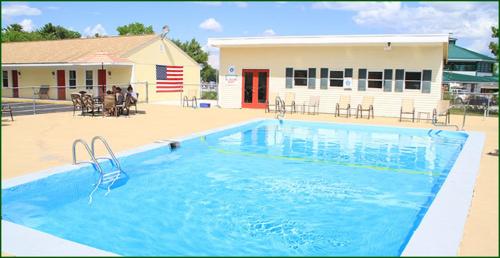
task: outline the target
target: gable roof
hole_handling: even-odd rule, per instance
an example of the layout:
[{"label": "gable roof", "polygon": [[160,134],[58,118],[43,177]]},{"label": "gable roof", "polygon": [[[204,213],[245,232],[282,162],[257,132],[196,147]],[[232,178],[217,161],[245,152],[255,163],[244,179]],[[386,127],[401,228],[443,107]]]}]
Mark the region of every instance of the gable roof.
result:
[{"label": "gable roof", "polygon": [[457,60],[470,61],[480,61],[495,62],[497,61],[493,58],[487,56],[467,49],[462,47],[460,47],[452,43],[450,43],[448,49],[448,60],[451,61]]},{"label": "gable roof", "polygon": [[126,58],[128,54],[141,48],[155,41],[161,39],[156,35],[142,35],[138,36],[120,36],[96,38],[86,38],[59,40],[2,43],[2,64],[39,64],[62,63],[84,62],[91,63],[100,62],[104,60],[110,60],[114,62],[129,62]]}]

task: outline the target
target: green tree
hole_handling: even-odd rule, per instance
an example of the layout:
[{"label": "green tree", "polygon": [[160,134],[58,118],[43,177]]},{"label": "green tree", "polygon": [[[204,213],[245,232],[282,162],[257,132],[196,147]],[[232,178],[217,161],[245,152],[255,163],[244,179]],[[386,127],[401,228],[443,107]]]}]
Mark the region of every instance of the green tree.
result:
[{"label": "green tree", "polygon": [[3,29],[1,34],[2,42],[11,42],[26,41],[47,40],[51,40],[73,38],[80,38],[81,34],[75,31],[69,30],[61,26],[55,26],[50,23],[48,23],[38,30],[31,32],[27,32],[23,30],[21,25],[17,24],[12,24]]},{"label": "green tree", "polygon": [[[494,42],[490,42],[489,47],[494,56],[497,58],[498,61],[498,42],[496,41],[492,41]],[[497,27],[493,26],[491,27],[492,31],[492,38],[495,39],[495,38],[498,39],[499,37],[499,32]]]},{"label": "green tree", "polygon": [[207,82],[212,81],[216,81],[216,77],[217,71],[212,67],[208,63],[208,53],[204,51],[202,47],[197,40],[193,38],[192,40],[184,42],[173,38],[172,42],[174,43],[185,52],[198,63],[202,65],[203,67],[200,74],[201,80]]},{"label": "green tree", "polygon": [[117,27],[116,29],[118,32],[120,36],[131,35],[141,35],[154,34],[153,28],[152,25],[146,27],[144,24],[137,22],[133,23],[131,23],[127,25]]}]

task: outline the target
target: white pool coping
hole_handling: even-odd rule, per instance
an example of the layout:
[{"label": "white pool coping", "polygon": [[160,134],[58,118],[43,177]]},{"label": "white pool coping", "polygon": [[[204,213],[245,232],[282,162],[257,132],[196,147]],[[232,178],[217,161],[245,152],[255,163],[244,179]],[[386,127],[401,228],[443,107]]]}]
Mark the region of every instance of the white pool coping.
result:
[{"label": "white pool coping", "polygon": [[[453,256],[457,254],[471,201],[473,190],[479,167],[485,135],[478,132],[466,132],[469,136],[453,167],[427,212],[403,251],[402,256],[433,256],[438,255]],[[116,254],[71,241],[40,231],[25,226],[2,220],[1,224],[2,244],[2,252],[17,256],[120,256]],[[183,137],[161,140],[154,143],[118,153],[116,157],[123,157],[169,145],[170,141],[183,141],[257,122],[272,119],[266,118],[259,118],[187,135]],[[2,190],[37,180],[56,174],[63,173],[82,167],[91,165],[90,164],[66,165],[43,170],[6,180],[2,180]],[[317,121],[308,121],[285,119],[291,121],[326,123],[348,125],[384,127],[384,126]],[[410,129],[406,127],[385,126],[393,128]]]}]

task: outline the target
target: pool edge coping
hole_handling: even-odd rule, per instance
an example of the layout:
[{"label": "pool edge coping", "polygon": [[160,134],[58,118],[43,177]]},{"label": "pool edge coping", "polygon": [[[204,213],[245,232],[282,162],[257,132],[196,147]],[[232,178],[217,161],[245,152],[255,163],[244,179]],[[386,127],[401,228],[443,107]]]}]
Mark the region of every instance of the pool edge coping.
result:
[{"label": "pool edge coping", "polygon": [[[485,138],[485,133],[473,131],[458,131],[469,135],[462,149],[446,179],[435,198],[404,248],[401,256],[433,256],[437,255],[456,256],[463,236],[463,232],[473,195],[474,188],[479,169]],[[21,256],[25,255],[48,256],[54,255],[53,250],[59,250],[62,245],[70,252],[64,255],[104,256],[119,255],[107,251],[61,238],[26,226],[13,223],[2,219],[2,239],[9,239],[7,247],[6,241],[2,241],[2,250],[12,255]],[[166,140],[158,141],[120,152],[116,154],[117,158],[124,157],[169,145],[169,141],[183,141],[252,123],[275,119],[261,117],[216,128],[193,133],[187,135]],[[90,164],[80,164],[76,165],[61,165],[1,181],[2,190],[44,178],[53,175],[67,172],[81,167],[90,166]],[[385,127],[405,129],[426,129],[430,127],[409,127],[348,123],[329,121],[315,121],[290,119],[284,121],[307,122],[376,127]],[[33,246],[44,247],[33,253],[25,254],[25,243],[30,240],[35,241]],[[456,203],[452,203],[457,196],[465,197]],[[473,163],[465,158],[474,156]],[[448,214],[453,214],[454,220],[449,220]],[[3,238],[4,234],[9,234],[9,238]],[[450,198],[453,206],[449,209]],[[23,249],[16,243],[22,243]],[[445,193],[443,198],[443,189]]]}]

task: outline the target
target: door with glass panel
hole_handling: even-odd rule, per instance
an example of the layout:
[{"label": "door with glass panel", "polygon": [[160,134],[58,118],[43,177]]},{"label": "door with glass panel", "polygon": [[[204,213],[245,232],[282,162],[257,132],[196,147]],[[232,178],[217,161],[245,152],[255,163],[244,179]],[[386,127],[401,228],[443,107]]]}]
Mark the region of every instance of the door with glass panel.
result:
[{"label": "door with glass panel", "polygon": [[265,108],[268,97],[269,73],[269,69],[243,69],[242,74],[243,77],[242,82],[242,108]]}]

